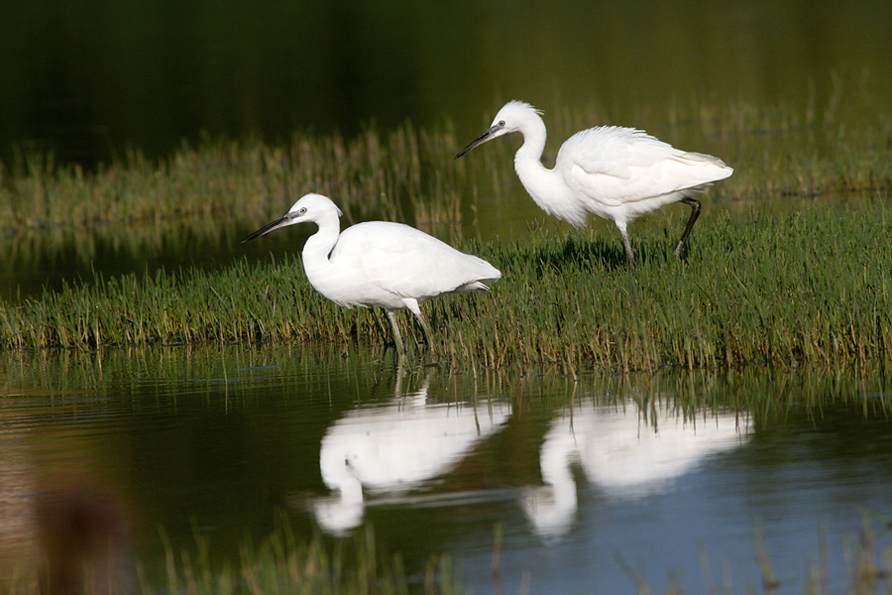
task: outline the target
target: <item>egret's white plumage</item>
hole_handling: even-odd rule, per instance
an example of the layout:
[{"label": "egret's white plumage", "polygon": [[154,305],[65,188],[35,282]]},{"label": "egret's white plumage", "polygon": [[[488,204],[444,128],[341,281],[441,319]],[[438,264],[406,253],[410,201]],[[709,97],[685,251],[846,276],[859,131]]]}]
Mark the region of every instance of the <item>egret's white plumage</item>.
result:
[{"label": "egret's white plumage", "polygon": [[621,233],[628,260],[634,265],[634,257],[626,230],[627,224],[637,217],[668,204],[681,201],[692,207],[692,214],[675,252],[680,252],[699,214],[700,202],[689,196],[710,183],[730,176],[734,171],[719,159],[708,155],[681,151],[639,130],[610,126],[592,128],[574,134],[561,147],[553,169],[548,169],[540,162],[546,139],[546,128],[538,110],[525,102],[511,101],[498,112],[491,127],[458,154],[456,159],[483,143],[512,132],[521,132],[525,141],[515,154],[515,169],[521,182],[535,202],[546,212],[579,227],[585,225],[589,213],[614,221]]},{"label": "egret's white plumage", "polygon": [[246,237],[245,242],[285,226],[306,222],[315,222],[319,230],[307,240],[302,251],[303,266],[310,284],[325,297],[342,306],[379,306],[385,310],[391,323],[395,342],[400,352],[405,352],[393,311],[408,308],[418,319],[430,344],[430,331],[418,304],[443,294],[488,291],[487,284],[500,279],[501,272],[481,258],[460,252],[441,241],[419,230],[400,223],[377,221],[356,224],[341,232],[339,218],[342,213],[329,198],[318,194],[307,194],[297,201],[285,215]]}]

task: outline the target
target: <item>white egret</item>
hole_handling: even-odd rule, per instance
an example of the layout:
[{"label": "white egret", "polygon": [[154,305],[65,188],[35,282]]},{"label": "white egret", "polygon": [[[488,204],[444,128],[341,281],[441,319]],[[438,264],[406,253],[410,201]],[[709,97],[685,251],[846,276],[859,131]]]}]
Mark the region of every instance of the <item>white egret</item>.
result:
[{"label": "white egret", "polygon": [[693,209],[675,252],[680,253],[700,213],[700,202],[690,196],[710,183],[729,177],[734,171],[718,158],[704,154],[681,151],[639,130],[614,126],[596,127],[579,132],[570,137],[559,150],[554,168],[549,171],[540,161],[546,143],[546,128],[538,110],[525,102],[511,101],[498,112],[491,127],[458,154],[456,159],[489,140],[514,132],[520,132],[525,140],[515,155],[515,170],[522,184],[538,206],[546,212],[577,227],[584,227],[589,213],[614,221],[620,231],[629,263],[634,266],[635,261],[626,229],[628,223],[641,215],[675,202],[684,202]]},{"label": "white egret", "polygon": [[325,297],[342,306],[378,306],[384,309],[390,321],[396,345],[401,355],[406,353],[393,311],[408,308],[421,323],[428,345],[432,345],[429,328],[418,303],[443,294],[488,291],[487,283],[499,280],[501,272],[481,258],[460,252],[436,238],[404,224],[378,221],[358,223],[340,232],[340,209],[327,197],[317,194],[307,194],[297,201],[285,215],[246,237],[243,243],[285,226],[306,222],[317,223],[318,231],[307,240],[302,251],[303,266],[310,284]]}]

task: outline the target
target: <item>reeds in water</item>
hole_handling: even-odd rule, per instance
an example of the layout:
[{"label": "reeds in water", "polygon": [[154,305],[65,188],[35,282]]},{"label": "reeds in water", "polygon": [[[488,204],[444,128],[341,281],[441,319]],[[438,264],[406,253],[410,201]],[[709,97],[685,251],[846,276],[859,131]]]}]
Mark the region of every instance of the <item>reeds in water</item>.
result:
[{"label": "reeds in water", "polygon": [[[674,108],[666,118],[645,115],[637,125],[677,145],[720,155],[737,170],[711,197],[725,207],[707,210],[681,260],[671,250],[681,225],[670,208],[635,222],[631,234],[642,265],[631,271],[624,265],[615,228],[595,220],[587,230],[575,231],[535,216],[527,233],[489,242],[463,241],[462,232],[509,208],[509,190],[523,193],[510,168],[511,143],[495,143],[472,160],[451,160],[460,146],[451,129],[421,130],[408,123],[390,133],[370,127],[355,138],[295,136],[284,146],[206,139],[196,148],[184,145],[167,159],[153,164],[133,150],[124,162],[89,171],[53,163],[51,156],[24,155],[0,183],[0,217],[10,229],[39,229],[167,219],[206,221],[233,216],[256,227],[281,214],[288,202],[309,190],[332,194],[345,212],[345,225],[375,217],[404,221],[437,233],[448,229],[460,249],[487,258],[504,273],[490,294],[443,298],[426,305],[435,329],[437,358],[452,365],[525,366],[542,363],[574,371],[587,368],[650,369],[660,366],[709,367],[762,363],[795,365],[803,361],[861,362],[892,359],[889,292],[892,263],[888,189],[892,184],[892,162],[883,158],[892,133],[890,121],[879,116],[852,118],[830,105],[821,114],[812,106],[803,115],[784,105],[767,108],[739,106]],[[342,309],[321,298],[306,282],[298,257],[265,264],[241,260],[224,270],[160,270],[112,277],[101,273],[37,297],[0,304],[0,348],[91,348],[111,344],[254,341],[388,342],[387,324],[376,311]],[[581,127],[605,123],[601,115],[555,112],[555,138],[562,139]],[[856,97],[838,101],[839,105],[867,105]],[[3,255],[15,254],[15,239],[5,244]],[[39,255],[27,253],[16,261],[33,262]],[[52,249],[74,250],[67,241]],[[828,199],[832,190],[849,198]],[[148,240],[132,247],[137,254]]]},{"label": "reeds in water", "polygon": [[[545,223],[521,239],[493,243],[463,242],[459,247],[489,260],[504,273],[489,294],[444,297],[425,304],[434,331],[437,357],[458,367],[475,363],[493,367],[557,364],[571,371],[593,367],[648,370],[659,366],[710,367],[762,363],[793,366],[801,362],[863,362],[892,359],[892,222],[884,193],[858,201],[834,205],[804,202],[785,212],[758,205],[741,214],[728,213],[699,225],[687,254],[679,260],[673,253],[674,235],[643,226],[632,240],[642,263],[632,271],[625,266],[620,242],[610,225],[572,233]],[[17,304],[0,306],[0,344],[6,348],[60,347],[89,349],[108,344],[251,341],[389,341],[389,328],[379,311],[343,309],[325,300],[309,286],[297,257],[269,264],[241,262],[218,272],[186,269],[90,280]],[[407,315],[401,323],[415,330]]]}]

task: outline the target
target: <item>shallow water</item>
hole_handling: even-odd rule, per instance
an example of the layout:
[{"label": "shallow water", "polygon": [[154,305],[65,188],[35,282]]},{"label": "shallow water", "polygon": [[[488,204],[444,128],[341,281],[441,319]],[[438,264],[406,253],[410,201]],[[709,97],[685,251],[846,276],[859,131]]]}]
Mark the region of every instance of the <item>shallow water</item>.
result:
[{"label": "shallow water", "polygon": [[[164,585],[164,538],[177,550],[195,547],[196,535],[207,538],[214,561],[234,560],[246,534],[258,539],[272,531],[281,510],[300,536],[308,539],[315,530],[338,540],[370,523],[387,551],[401,553],[409,569],[422,567],[433,552],[451,552],[473,592],[634,592],[630,571],[659,593],[678,582],[694,593],[730,583],[732,593],[762,585],[756,555],[766,551],[783,592],[802,593],[810,567],[824,565],[832,593],[848,584],[846,557],[871,515],[892,515],[892,391],[882,370],[663,372],[630,376],[590,375],[575,380],[552,373],[487,372],[447,374],[435,366],[396,370],[389,351],[365,345],[231,345],[223,348],[178,346],[96,352],[3,353],[0,364],[0,575],[52,541],[45,536],[72,530],[68,517],[91,519],[89,526],[114,542],[120,574],[126,575],[139,558],[154,584]],[[490,571],[497,527],[503,532],[497,584]]]}]

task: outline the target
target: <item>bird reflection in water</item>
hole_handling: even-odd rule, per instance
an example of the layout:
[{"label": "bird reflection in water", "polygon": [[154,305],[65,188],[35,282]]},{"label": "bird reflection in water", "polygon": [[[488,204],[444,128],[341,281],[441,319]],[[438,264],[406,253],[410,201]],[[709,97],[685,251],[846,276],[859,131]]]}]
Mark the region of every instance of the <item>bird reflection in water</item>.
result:
[{"label": "bird reflection in water", "polygon": [[501,429],[511,414],[510,403],[482,398],[476,403],[464,402],[437,403],[428,394],[429,376],[418,391],[401,395],[398,379],[394,398],[384,406],[362,407],[351,411],[329,428],[321,442],[320,465],[323,481],[335,494],[314,500],[311,507],[319,525],[329,533],[342,534],[361,525],[367,501],[363,491],[376,496],[399,495],[424,488],[429,481],[448,474],[485,439]]},{"label": "bird reflection in water", "polygon": [[580,403],[552,422],[540,451],[540,466],[543,485],[527,489],[522,499],[523,508],[536,533],[547,539],[558,539],[571,528],[578,505],[578,489],[571,467],[578,463],[589,485],[610,498],[638,498],[670,488],[674,480],[694,470],[709,457],[736,448],[747,440],[748,426],[737,414],[717,413],[698,417],[685,415],[660,399],[642,409],[632,400],[617,406],[598,406],[590,402]]}]

